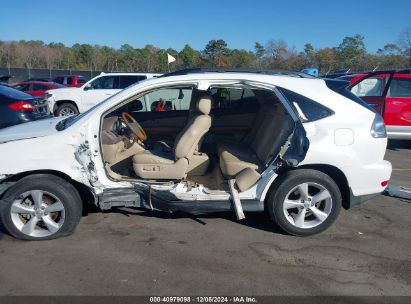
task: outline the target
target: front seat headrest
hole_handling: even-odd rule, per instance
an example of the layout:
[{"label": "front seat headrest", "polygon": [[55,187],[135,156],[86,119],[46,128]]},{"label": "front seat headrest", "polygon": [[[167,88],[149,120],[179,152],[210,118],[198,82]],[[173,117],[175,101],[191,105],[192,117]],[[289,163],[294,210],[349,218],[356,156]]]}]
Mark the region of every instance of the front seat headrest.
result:
[{"label": "front seat headrest", "polygon": [[203,114],[207,115],[210,113],[212,105],[212,97],[209,95],[204,95],[198,100],[197,105],[197,110]]}]

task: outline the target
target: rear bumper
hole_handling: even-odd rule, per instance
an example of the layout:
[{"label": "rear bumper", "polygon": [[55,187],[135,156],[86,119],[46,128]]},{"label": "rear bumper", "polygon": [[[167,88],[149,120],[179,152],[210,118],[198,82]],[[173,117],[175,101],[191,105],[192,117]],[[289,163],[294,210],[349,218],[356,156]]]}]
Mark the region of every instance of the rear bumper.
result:
[{"label": "rear bumper", "polygon": [[383,160],[382,161],[375,163],[354,167],[344,167],[343,170],[347,178],[353,197],[361,197],[365,196],[374,195],[381,193],[385,190],[386,186],[383,186],[381,183],[385,181],[389,181],[391,176],[392,170],[392,166],[390,162]]}]

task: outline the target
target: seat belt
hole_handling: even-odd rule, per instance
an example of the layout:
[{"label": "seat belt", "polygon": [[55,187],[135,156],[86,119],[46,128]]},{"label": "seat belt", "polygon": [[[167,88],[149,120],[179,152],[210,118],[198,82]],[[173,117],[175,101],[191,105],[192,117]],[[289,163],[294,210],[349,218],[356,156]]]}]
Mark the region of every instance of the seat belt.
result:
[{"label": "seat belt", "polygon": [[231,197],[234,209],[238,220],[246,219],[245,218],[245,217],[242,206],[239,196],[238,192],[235,187],[235,179],[231,179],[229,180],[229,184],[231,195]]}]

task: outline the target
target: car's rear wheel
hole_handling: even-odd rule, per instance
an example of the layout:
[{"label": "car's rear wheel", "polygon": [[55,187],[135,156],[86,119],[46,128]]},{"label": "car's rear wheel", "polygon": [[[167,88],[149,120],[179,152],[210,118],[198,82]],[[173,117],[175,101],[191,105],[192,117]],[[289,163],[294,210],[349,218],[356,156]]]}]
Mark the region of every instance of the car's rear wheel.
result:
[{"label": "car's rear wheel", "polygon": [[74,231],[81,217],[82,211],[82,204],[81,199],[76,189],[70,183],[59,177],[45,174],[27,176],[19,181],[6,192],[0,206],[0,214],[3,225],[11,235],[19,239],[28,240],[47,240],[69,235]]},{"label": "car's rear wheel", "polygon": [[269,213],[276,224],[287,233],[298,236],[306,236],[315,234],[323,231],[329,227],[337,218],[341,208],[342,200],[340,190],[332,178],[325,174],[316,170],[302,169],[288,172],[278,180],[271,190],[267,201]]},{"label": "car's rear wheel", "polygon": [[70,116],[78,114],[79,112],[76,106],[70,103],[64,103],[60,105],[59,105],[55,113],[55,116]]}]

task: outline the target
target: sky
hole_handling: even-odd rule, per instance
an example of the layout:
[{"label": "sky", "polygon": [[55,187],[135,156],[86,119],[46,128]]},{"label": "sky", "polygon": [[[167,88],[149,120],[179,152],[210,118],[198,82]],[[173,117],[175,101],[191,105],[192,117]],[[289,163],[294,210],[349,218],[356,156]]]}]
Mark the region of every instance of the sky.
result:
[{"label": "sky", "polygon": [[299,50],[303,50],[304,44],[310,42],[316,48],[339,46],[344,37],[359,34],[364,36],[367,50],[374,53],[388,43],[397,43],[402,30],[407,27],[411,27],[411,0],[279,0],[113,0],[72,0],[66,1],[44,0],[1,0],[0,40],[42,40],[47,43],[52,42],[61,42],[68,46],[78,43],[106,45],[116,48],[128,43],[137,49],[149,44],[162,48],[173,48],[179,51],[187,44],[198,50],[202,50],[211,39],[224,39],[230,48],[253,50],[256,41],[264,45],[271,39],[282,39]]}]

